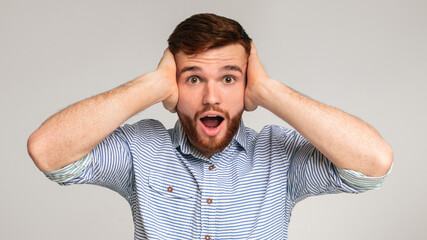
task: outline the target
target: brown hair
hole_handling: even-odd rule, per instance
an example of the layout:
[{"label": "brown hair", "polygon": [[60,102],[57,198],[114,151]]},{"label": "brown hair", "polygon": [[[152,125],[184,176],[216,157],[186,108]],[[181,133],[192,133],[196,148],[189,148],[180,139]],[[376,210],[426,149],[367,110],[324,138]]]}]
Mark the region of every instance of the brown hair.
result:
[{"label": "brown hair", "polygon": [[243,28],[237,21],[224,17],[209,13],[205,13],[201,14],[197,14],[190,17],[185,20],[178,25],[168,39],[169,48],[172,53],[175,54],[181,50],[186,54],[190,55],[200,53],[213,48],[224,46],[230,44],[238,43],[242,45],[249,57],[251,46],[251,39],[247,34]]}]

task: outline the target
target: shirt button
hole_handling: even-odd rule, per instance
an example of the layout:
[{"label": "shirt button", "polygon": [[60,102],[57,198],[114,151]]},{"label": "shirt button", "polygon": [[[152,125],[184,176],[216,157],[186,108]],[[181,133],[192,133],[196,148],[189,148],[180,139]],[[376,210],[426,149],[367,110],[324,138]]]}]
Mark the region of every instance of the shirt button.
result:
[{"label": "shirt button", "polygon": [[173,186],[172,188],[171,186],[167,188],[168,193],[169,192],[172,192],[173,190]]},{"label": "shirt button", "polygon": [[210,240],[212,238],[208,235],[205,235],[205,240]]},{"label": "shirt button", "polygon": [[208,203],[206,204],[211,204],[212,203],[212,199],[210,198],[208,198],[206,202]]},{"label": "shirt button", "polygon": [[209,166],[209,170],[213,170],[215,168],[214,165],[210,165],[212,166]]}]

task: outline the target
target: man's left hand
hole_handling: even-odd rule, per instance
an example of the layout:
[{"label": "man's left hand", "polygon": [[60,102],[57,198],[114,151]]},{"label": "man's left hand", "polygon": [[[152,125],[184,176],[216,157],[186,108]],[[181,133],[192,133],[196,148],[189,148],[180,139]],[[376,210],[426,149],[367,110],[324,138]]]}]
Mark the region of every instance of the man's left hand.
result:
[{"label": "man's left hand", "polygon": [[253,111],[259,106],[257,105],[262,105],[262,94],[265,93],[264,87],[266,87],[267,83],[271,80],[266,73],[257,53],[257,50],[253,42],[251,42],[251,50],[250,55],[248,59],[247,76],[247,83],[245,91],[245,111]]}]

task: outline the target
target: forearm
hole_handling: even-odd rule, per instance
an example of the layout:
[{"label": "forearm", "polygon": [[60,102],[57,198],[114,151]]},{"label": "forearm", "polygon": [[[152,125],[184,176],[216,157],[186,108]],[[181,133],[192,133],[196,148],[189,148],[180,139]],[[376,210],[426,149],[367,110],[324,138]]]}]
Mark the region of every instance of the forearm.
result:
[{"label": "forearm", "polygon": [[363,121],[353,116],[334,108],[310,99],[296,92],[277,81],[270,79],[261,92],[259,101],[260,105],[269,110],[291,125],[330,160],[339,167],[358,171],[368,176],[381,176],[385,174],[390,167],[392,160],[392,151],[390,147],[382,138],[375,129]]},{"label": "forearm", "polygon": [[153,90],[155,87],[155,81],[149,80],[150,74],[146,74],[135,80],[112,90],[76,103],[52,116],[39,127],[28,139],[28,150],[30,155],[38,167],[41,171],[50,171],[58,169],[80,159],[88,153],[101,141],[125,121],[135,114],[141,111],[155,103],[164,100]]}]

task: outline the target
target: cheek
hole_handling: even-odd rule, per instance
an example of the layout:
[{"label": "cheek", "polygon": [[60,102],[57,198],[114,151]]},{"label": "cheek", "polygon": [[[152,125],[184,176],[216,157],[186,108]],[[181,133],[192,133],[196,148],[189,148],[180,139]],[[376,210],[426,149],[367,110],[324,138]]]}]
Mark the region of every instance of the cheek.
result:
[{"label": "cheek", "polygon": [[182,92],[183,91],[178,91],[178,95],[177,110],[180,112],[186,113],[187,111],[186,112],[186,107],[188,107],[186,96],[187,95]]},{"label": "cheek", "polygon": [[192,109],[195,107],[193,105],[195,104],[194,97],[193,98],[194,93],[189,92],[187,88],[183,87],[178,85],[178,96],[177,109],[178,111],[186,114],[191,116]]},{"label": "cheek", "polygon": [[234,89],[230,95],[229,93],[229,99],[228,103],[229,103],[230,114],[232,115],[236,115],[236,114],[241,112],[244,108],[244,87],[240,87],[236,89]]}]

